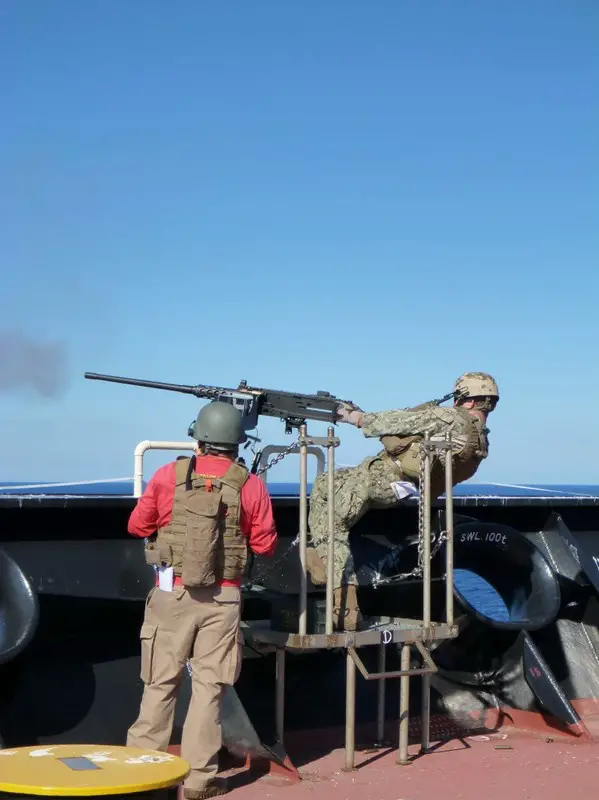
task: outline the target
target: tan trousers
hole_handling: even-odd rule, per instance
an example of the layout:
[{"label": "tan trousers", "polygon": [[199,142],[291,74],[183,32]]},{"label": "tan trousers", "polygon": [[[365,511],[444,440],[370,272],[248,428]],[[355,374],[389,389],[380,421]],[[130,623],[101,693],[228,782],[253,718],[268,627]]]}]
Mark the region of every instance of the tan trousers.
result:
[{"label": "tan trousers", "polygon": [[192,694],[182,733],[181,756],[191,764],[191,772],[184,784],[185,790],[197,791],[206,788],[218,771],[218,755],[221,745],[220,704],[225,685],[233,685],[239,676],[242,660],[242,636],[240,630],[240,590],[235,587],[192,589],[175,587],[172,592],[152,589],[146,601],[144,621],[141,630],[141,677],[145,685],[138,718],[128,731],[127,746],[167,751],[170,741],[173,724],[177,690],[189,659],[192,672]]}]

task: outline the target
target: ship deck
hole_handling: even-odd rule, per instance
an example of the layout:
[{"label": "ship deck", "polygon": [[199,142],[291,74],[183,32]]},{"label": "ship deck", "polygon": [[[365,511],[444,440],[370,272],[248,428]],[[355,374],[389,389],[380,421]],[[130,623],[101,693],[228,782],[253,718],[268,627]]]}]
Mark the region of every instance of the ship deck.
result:
[{"label": "ship deck", "polygon": [[356,754],[356,771],[343,772],[343,750],[334,750],[326,755],[301,757],[293,752],[294,761],[302,765],[299,769],[302,780],[294,782],[271,776],[256,779],[245,769],[230,770],[231,799],[242,800],[299,800],[337,798],[341,800],[448,800],[526,800],[588,800],[596,795],[597,773],[599,766],[599,747],[593,743],[572,743],[553,738],[533,738],[523,735],[502,733],[467,737],[432,744],[431,751],[424,756],[418,756],[419,745],[410,746],[410,754],[416,757],[409,766],[398,766],[395,761],[397,750],[393,748]]}]

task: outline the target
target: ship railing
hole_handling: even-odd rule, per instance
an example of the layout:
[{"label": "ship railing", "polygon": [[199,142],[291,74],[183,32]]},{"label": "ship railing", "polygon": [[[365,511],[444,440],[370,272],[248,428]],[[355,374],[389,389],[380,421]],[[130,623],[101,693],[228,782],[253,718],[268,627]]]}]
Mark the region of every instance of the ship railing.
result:
[{"label": "ship railing", "polygon": [[193,441],[171,441],[145,440],[138,443],[134,452],[134,489],[133,493],[135,497],[141,497],[143,490],[143,462],[145,453],[149,450],[165,450],[169,451],[192,450],[196,449],[197,443]]},{"label": "ship railing", "polygon": [[[188,441],[174,441],[144,440],[137,445],[134,452],[134,489],[133,493],[135,497],[140,497],[143,492],[143,464],[145,453],[149,450],[165,450],[170,451],[195,450],[197,443]],[[268,469],[261,469],[267,465],[269,457],[275,453],[285,453],[289,448],[282,445],[268,445],[261,450],[258,465],[258,473],[265,484],[268,479]],[[321,448],[313,446],[307,448],[307,453],[316,457],[316,476],[320,475],[325,470],[325,457]]]}]

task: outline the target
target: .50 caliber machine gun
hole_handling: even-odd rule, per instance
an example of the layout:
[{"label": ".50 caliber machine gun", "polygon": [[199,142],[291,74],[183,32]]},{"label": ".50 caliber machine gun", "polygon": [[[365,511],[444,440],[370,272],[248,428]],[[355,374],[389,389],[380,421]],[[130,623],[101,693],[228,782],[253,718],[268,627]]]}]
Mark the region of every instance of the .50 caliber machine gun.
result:
[{"label": ".50 caliber machine gun", "polygon": [[309,419],[336,424],[338,417],[336,409],[339,404],[344,403],[358,409],[354,402],[341,400],[328,392],[320,391],[314,394],[304,394],[249,386],[245,380],[241,380],[236,390],[218,386],[196,385],[183,385],[85,372],[84,377],[91,380],[97,380],[164,390],[194,395],[199,398],[228,402],[240,411],[243,417],[245,431],[256,428],[260,415],[280,418],[285,421],[285,432],[290,434],[293,428],[298,428]]}]

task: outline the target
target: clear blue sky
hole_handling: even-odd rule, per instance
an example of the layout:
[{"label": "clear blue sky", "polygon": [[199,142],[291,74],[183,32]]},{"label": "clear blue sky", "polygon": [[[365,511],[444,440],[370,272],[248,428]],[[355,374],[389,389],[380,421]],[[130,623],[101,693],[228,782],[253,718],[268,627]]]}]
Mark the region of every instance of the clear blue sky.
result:
[{"label": "clear blue sky", "polygon": [[[242,378],[255,385],[306,391],[326,389],[372,410],[402,407],[442,395],[464,370],[488,370],[498,377],[503,400],[491,418],[491,453],[476,479],[509,482],[598,482],[599,390],[598,166],[599,6],[594,0],[432,0],[320,1],[240,0],[216,3],[199,0],[2,0],[0,74],[3,111],[0,129],[0,333],[7,342],[15,334],[42,343],[63,341],[67,357],[65,390],[50,398],[28,390],[13,363],[0,393],[0,480],[68,480],[132,475],[132,451],[139,439],[183,439],[198,406],[194,398],[83,380],[84,370],[182,382],[234,385]],[[351,463],[376,450],[378,443],[343,425],[339,462]],[[289,443],[280,423],[266,419],[259,428],[266,442]],[[273,471],[273,479],[296,479],[296,458]],[[172,456],[163,453],[148,459],[148,471]]]}]

